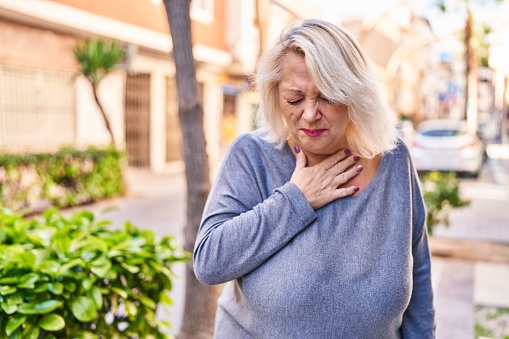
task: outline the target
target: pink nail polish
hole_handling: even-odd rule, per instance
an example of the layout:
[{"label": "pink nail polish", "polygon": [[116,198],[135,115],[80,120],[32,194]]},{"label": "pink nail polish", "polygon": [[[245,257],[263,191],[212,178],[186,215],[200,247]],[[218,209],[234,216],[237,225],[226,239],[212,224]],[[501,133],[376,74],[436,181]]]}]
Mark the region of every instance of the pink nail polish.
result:
[{"label": "pink nail polish", "polygon": [[353,158],[354,161],[357,161],[361,158],[357,155],[355,155]]},{"label": "pink nail polish", "polygon": [[351,152],[349,149],[345,149],[344,153],[348,156],[349,154],[350,156]]},{"label": "pink nail polish", "polygon": [[299,146],[295,145],[294,148],[294,149],[297,154],[300,153],[300,149]]},{"label": "pink nail polish", "polygon": [[359,187],[355,186],[354,188],[354,192],[355,192],[359,191]]},{"label": "pink nail polish", "polygon": [[359,174],[361,172],[363,168],[362,169],[362,165],[358,165],[356,168],[356,170]]}]

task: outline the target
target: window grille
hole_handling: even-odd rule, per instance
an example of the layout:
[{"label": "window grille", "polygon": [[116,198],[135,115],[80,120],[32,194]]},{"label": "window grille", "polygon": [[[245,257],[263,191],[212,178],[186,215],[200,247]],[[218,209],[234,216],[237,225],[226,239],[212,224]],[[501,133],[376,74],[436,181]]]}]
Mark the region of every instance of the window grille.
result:
[{"label": "window grille", "polygon": [[41,152],[52,151],[61,147],[74,145],[75,140],[75,125],[76,121],[74,99],[74,79],[72,73],[0,65],[0,147],[1,151],[20,152]]}]

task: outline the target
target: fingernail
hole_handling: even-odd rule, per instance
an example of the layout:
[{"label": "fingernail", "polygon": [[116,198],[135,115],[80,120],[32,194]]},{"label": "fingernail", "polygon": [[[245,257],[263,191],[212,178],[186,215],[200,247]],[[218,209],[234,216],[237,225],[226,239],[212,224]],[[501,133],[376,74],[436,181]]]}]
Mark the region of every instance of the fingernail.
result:
[{"label": "fingernail", "polygon": [[362,171],[363,167],[362,169],[362,165],[358,165],[356,168],[356,170],[358,173]]},{"label": "fingernail", "polygon": [[352,152],[348,149],[345,149],[344,153],[347,155],[350,155],[351,153]]},{"label": "fingernail", "polygon": [[294,148],[294,149],[297,154],[300,153],[300,149],[299,146],[295,145]]},{"label": "fingernail", "polygon": [[357,161],[361,158],[357,155],[355,155],[353,158],[354,161]]},{"label": "fingernail", "polygon": [[359,187],[355,186],[354,188],[354,192],[355,192],[359,191]]}]

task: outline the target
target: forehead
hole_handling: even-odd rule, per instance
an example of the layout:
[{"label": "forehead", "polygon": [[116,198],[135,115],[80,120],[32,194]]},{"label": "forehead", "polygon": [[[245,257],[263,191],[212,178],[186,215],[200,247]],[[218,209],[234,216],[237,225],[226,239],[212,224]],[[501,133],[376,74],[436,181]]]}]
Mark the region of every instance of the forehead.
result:
[{"label": "forehead", "polygon": [[290,52],[284,57],[281,69],[280,89],[283,91],[299,92],[306,91],[311,91],[315,92],[316,88],[310,75],[303,55],[296,52]]}]

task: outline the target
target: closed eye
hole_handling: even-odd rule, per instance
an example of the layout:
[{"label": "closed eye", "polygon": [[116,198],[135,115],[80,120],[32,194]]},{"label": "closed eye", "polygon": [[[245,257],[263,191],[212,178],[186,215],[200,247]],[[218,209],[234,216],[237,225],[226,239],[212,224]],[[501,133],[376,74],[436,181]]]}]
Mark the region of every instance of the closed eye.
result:
[{"label": "closed eye", "polygon": [[291,105],[297,105],[301,102],[302,102],[303,99],[298,99],[294,100],[287,100],[287,103]]},{"label": "closed eye", "polygon": [[335,104],[335,102],[329,99],[324,97],[323,97],[318,98],[323,102],[327,103],[327,104],[331,105]]}]

